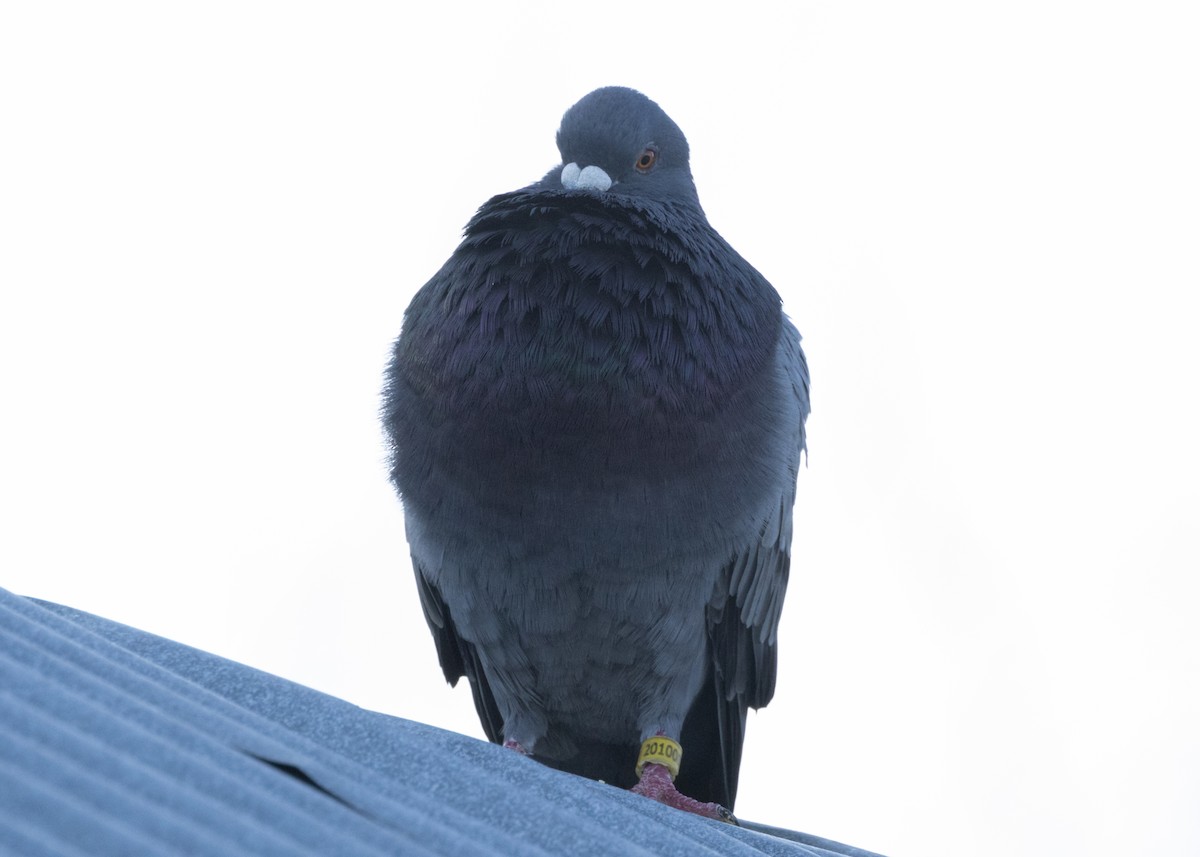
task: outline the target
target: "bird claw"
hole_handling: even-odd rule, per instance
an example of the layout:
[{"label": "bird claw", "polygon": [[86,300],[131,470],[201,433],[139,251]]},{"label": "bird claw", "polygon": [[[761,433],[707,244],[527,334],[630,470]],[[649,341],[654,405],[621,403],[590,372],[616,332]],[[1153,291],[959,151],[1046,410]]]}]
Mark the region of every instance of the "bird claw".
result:
[{"label": "bird claw", "polygon": [[503,747],[514,751],[523,756],[529,756],[530,754],[528,750],[523,745],[517,741],[512,739],[508,739],[503,742]]},{"label": "bird claw", "polygon": [[647,762],[638,783],[629,790],[635,793],[677,809],[738,826],[738,821],[731,811],[718,803],[704,803],[680,793],[675,787],[669,772],[665,766]]}]

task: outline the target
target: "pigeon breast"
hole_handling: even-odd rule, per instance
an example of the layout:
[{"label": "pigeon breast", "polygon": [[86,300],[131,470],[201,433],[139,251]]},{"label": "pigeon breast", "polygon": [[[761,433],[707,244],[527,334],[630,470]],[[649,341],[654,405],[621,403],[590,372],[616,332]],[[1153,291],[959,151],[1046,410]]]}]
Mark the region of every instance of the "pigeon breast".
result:
[{"label": "pigeon breast", "polygon": [[[427,489],[428,479],[455,480],[465,489],[464,507],[490,494],[497,511],[547,500],[595,503],[578,513],[605,508],[674,519],[671,538],[641,545],[640,560],[679,549],[680,540],[710,541],[717,527],[760,506],[757,494],[778,496],[780,421],[772,412],[780,396],[768,366],[775,358],[782,320],[779,295],[702,220],[663,206],[611,202],[590,194],[520,192],[492,199],[470,223],[462,246],[411,304],[398,346],[392,410],[403,432],[397,439],[396,475],[408,510],[420,514],[423,497],[443,508],[449,498]],[[627,532],[608,519],[596,550],[624,555]],[[497,533],[507,540],[541,541],[530,525],[559,524],[555,515],[524,519],[519,530]],[[685,482],[702,489],[688,497],[671,495],[667,506],[648,507],[655,492],[686,492]],[[671,509],[683,501],[687,511],[672,516]],[[642,521],[634,530],[657,529]]]}]

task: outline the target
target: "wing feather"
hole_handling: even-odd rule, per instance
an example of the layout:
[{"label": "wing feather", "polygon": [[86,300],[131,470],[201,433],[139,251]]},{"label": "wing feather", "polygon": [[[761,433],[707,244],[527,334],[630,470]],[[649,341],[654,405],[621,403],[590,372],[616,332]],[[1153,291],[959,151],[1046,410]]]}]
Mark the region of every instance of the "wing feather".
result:
[{"label": "wing feather", "polygon": [[433,637],[440,664],[447,680],[453,687],[464,674],[469,680],[476,710],[489,740],[501,744],[504,740],[503,721],[475,646],[461,637],[457,631],[447,606],[439,591],[423,572],[420,564],[414,556],[414,568],[422,608]]},{"label": "wing feather", "polygon": [[804,423],[809,411],[809,374],[797,331],[786,319],[780,339],[778,364],[788,411],[794,430],[794,444],[789,443],[780,500],[748,543],[729,560],[707,609],[707,625],[712,659],[708,680],[691,711],[683,733],[716,734],[720,745],[719,760],[713,759],[713,795],[727,807],[734,806],[747,709],[764,707],[774,695],[777,667],[777,632],[790,570],[793,510],[800,459],[806,448]]}]

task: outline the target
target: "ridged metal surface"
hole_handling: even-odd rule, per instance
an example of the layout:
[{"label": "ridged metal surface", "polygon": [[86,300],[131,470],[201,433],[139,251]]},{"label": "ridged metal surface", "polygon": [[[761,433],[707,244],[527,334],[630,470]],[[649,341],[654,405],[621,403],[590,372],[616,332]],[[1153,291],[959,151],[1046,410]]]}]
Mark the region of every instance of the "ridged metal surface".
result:
[{"label": "ridged metal surface", "polygon": [[448,855],[621,855],[863,855],[867,853],[790,831],[758,832],[685,815],[620,790],[555,771],[478,740],[363,709],[268,674],[89,614],[0,591],[0,854],[57,857],[76,855]]}]

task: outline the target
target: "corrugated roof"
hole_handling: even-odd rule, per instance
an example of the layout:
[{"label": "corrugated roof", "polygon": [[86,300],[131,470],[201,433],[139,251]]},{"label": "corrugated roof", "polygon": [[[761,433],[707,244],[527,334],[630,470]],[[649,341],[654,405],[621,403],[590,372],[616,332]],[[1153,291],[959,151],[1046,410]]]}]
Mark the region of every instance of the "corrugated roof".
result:
[{"label": "corrugated roof", "polygon": [[0,589],[0,853],[19,855],[267,855],[622,855],[870,855],[863,851],[790,831],[738,828],[680,813],[618,789],[555,771],[485,742],[358,707],[255,669],[70,608],[24,598]]}]

